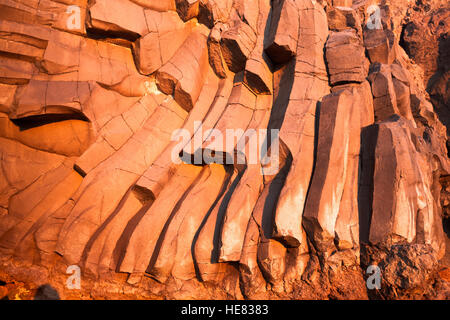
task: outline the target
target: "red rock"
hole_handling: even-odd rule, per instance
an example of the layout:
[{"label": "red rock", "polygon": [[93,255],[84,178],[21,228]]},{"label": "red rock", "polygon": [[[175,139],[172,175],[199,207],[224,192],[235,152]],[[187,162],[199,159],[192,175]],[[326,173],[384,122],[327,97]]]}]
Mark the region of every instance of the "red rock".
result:
[{"label": "red rock", "polygon": [[228,21],[233,4],[233,0],[200,0],[198,18],[199,22],[204,24],[210,28],[212,28],[218,23],[222,22],[224,23]]},{"label": "red rock", "polygon": [[5,33],[0,39],[0,47],[2,51],[32,58],[38,58],[42,59],[45,49],[48,43],[45,35],[39,35],[40,31],[42,32],[41,28],[32,32],[25,27],[27,25],[21,25],[5,20],[3,20],[0,25],[0,29]]},{"label": "red rock", "polygon": [[182,165],[178,168],[176,173],[165,187],[156,201],[152,205],[140,221],[134,232],[131,236],[126,251],[124,258],[119,267],[122,272],[144,272],[147,268],[158,240],[166,222],[175,206],[178,199],[188,190],[190,186],[201,171],[201,167],[187,166]]},{"label": "red rock", "polygon": [[205,141],[203,147],[204,148],[219,153],[224,152],[228,154],[228,163],[230,162],[236,146],[245,133],[244,131],[249,125],[255,112],[257,99],[254,93],[247,88],[242,82],[238,81],[234,85],[233,89],[227,103],[226,107],[219,120],[213,127],[224,135],[226,135],[226,129],[233,129],[235,134],[233,141],[225,141],[228,139],[218,139],[215,141]]},{"label": "red rock", "polygon": [[[230,261],[240,261],[243,249],[247,227],[256,204],[263,185],[263,177],[261,174],[261,165],[256,155],[249,154],[246,160],[248,164],[246,169],[236,186],[235,193],[231,196],[224,219],[222,233],[222,245],[219,257],[219,261],[223,262]],[[253,121],[249,124],[248,129],[253,129],[266,128],[269,118],[269,113],[266,111],[262,121]],[[255,141],[256,137],[248,137],[243,136],[240,141],[243,145],[251,147],[253,143],[262,143],[259,141]],[[255,158],[251,158],[253,155]]]},{"label": "red rock", "polygon": [[361,41],[358,37],[353,29],[349,29],[349,30],[331,33],[326,45],[326,57],[328,65],[328,69],[330,76],[330,81],[332,85],[344,82],[362,82],[366,77],[367,72],[364,52],[364,48]]},{"label": "red rock", "polygon": [[176,13],[172,12],[159,13],[154,11],[146,10],[145,13],[146,19],[149,26],[149,33],[136,40],[133,47],[138,67],[140,72],[147,75],[153,73],[170,60],[187,38],[193,27],[193,23],[184,24],[180,19]]},{"label": "red rock", "polygon": [[191,111],[199,96],[204,80],[203,75],[208,65],[208,61],[206,37],[202,34],[198,32],[193,32],[178,51],[176,55],[165,65],[158,71],[156,77],[158,86],[161,91],[167,94],[173,94],[176,101],[187,111]]},{"label": "red rock", "polygon": [[268,55],[274,63],[281,64],[285,63],[295,56],[297,51],[297,47],[299,23],[298,10],[294,1],[289,0],[283,1],[279,0],[272,3],[272,10],[270,30],[269,36],[266,41],[265,50]]},{"label": "red rock", "polygon": [[424,75],[423,80],[425,85],[438,70],[448,68],[448,46],[446,38],[448,33],[449,13],[445,6],[441,5],[429,10],[418,9],[417,12],[412,13],[412,15],[404,26],[404,31],[401,35],[403,47],[410,58],[423,68]]},{"label": "red rock", "polygon": [[268,240],[264,242],[261,242],[258,248],[258,263],[260,264],[263,274],[269,275],[269,280],[275,287],[274,289],[278,291],[282,291],[283,289],[279,287],[281,280],[286,269],[286,260],[285,262],[286,248],[282,244],[274,240]]},{"label": "red rock", "polygon": [[[88,243],[90,235],[86,231],[90,229],[91,235],[95,232],[95,223],[103,223],[96,214],[101,206],[104,219],[112,213],[126,192],[135,181],[166,147],[170,139],[170,133],[160,134],[157,138],[154,134],[163,128],[170,131],[180,126],[186,114],[176,103],[169,103],[163,106],[159,106],[140,130],[133,135],[133,139],[129,139],[125,145],[93,170],[92,174],[88,175],[80,189],[74,197],[79,200],[71,212],[62,229],[57,248],[58,252],[65,252],[65,256],[72,261],[79,261],[82,255],[84,245]],[[81,216],[83,223],[78,223],[76,228],[69,226]],[[69,245],[74,235],[80,245],[74,246]],[[107,189],[98,189],[97,185],[105,183],[111,186]],[[106,175],[102,169],[109,166],[115,168]],[[134,155],[132,159],[124,160],[120,154]],[[109,199],[106,206],[102,205],[102,198]],[[83,234],[77,232],[77,228],[86,229]],[[97,190],[94,192],[81,192],[85,189],[90,190]],[[86,205],[91,209],[85,210]],[[95,195],[98,191],[102,195]]]},{"label": "red rock", "polygon": [[445,280],[445,281],[450,282],[450,269],[448,268],[446,268],[440,271],[439,272],[440,277]]},{"label": "red rock", "polygon": [[[98,0],[89,8],[90,24],[92,28],[101,30],[105,32],[121,32],[130,34],[130,36],[139,35],[141,36],[147,33],[148,31],[143,8],[127,0],[121,0],[110,2],[103,0]],[[134,19],[128,19],[130,14]]]},{"label": "red rock", "polygon": [[115,270],[117,261],[115,256],[116,246],[120,245],[121,236],[125,231],[128,221],[129,221],[144,208],[149,205],[144,201],[141,200],[135,192],[129,191],[124,198],[122,205],[118,208],[116,213],[112,218],[110,223],[94,238],[89,247],[89,250],[84,251],[83,261],[85,268],[95,274],[108,274],[111,270]]},{"label": "red rock", "polygon": [[0,112],[8,113],[11,111],[11,107],[13,103],[13,101],[17,88],[17,86],[5,84],[0,84],[0,91],[1,95],[0,102]]},{"label": "red rock", "polygon": [[241,255],[239,262],[240,264],[240,272],[243,280],[242,283],[244,294],[247,298],[254,299],[267,297],[266,287],[265,289],[266,282],[259,268],[257,259],[258,253],[258,244],[265,238],[263,226],[265,227],[263,220],[263,214],[265,202],[268,201],[269,185],[266,185],[260,195],[253,210],[252,215],[248,222],[247,228]]},{"label": "red rock", "polygon": [[[3,14],[7,21],[8,20],[37,26],[40,25],[46,25],[56,29],[63,30],[66,32],[78,34],[85,34],[85,25],[87,1],[85,0],[69,1],[54,1],[48,0],[37,2],[32,0],[30,1],[17,2],[13,1],[3,1],[1,5]],[[71,17],[73,20],[73,12],[68,10],[70,5],[76,5],[80,8],[79,13],[79,26],[76,24],[69,24]]]},{"label": "red rock", "polygon": [[[179,147],[179,141],[173,141],[151,166],[146,171],[142,177],[136,182],[136,187],[146,190],[157,197],[162,188],[168,181],[176,165],[171,158],[175,148],[179,148],[181,150],[184,146]],[[189,137],[192,138],[197,128],[195,128],[195,122],[199,121],[205,117],[209,110],[210,105],[214,102],[215,96],[219,89],[219,85],[217,77],[215,77],[214,73],[210,70],[205,81],[205,84],[194,108],[186,120],[183,127],[189,133]]]},{"label": "red rock", "polygon": [[[373,243],[396,243],[400,241],[412,242],[418,233],[436,246],[439,240],[429,238],[432,234],[431,229],[437,218],[434,211],[433,197],[427,186],[430,182],[425,179],[427,167],[421,167],[419,158],[423,156],[417,153],[415,148],[409,148],[413,145],[408,124],[400,118],[394,119],[377,124],[378,133],[377,142],[375,150],[374,191],[372,220],[369,239]],[[435,233],[434,236],[441,237],[440,233]],[[402,172],[409,172],[405,177]],[[411,213],[419,213],[419,217]]]},{"label": "red rock", "polygon": [[[15,250],[15,254],[28,260],[34,249],[33,237],[27,237],[30,231],[38,225],[40,220],[46,218],[49,214],[54,212],[61,206],[74,194],[81,182],[81,177],[72,170],[73,161],[68,161],[57,168],[48,172],[35,182],[32,187],[18,194],[11,199],[10,211],[11,215],[7,216],[2,222],[4,226],[15,220],[14,226],[2,234],[0,241],[2,247],[8,247]],[[27,198],[28,204],[27,209],[19,204]],[[23,218],[26,213],[26,219]],[[19,210],[16,208],[23,207]]]},{"label": "red rock", "polygon": [[359,247],[359,228],[360,204],[358,200],[359,196],[359,182],[361,142],[360,138],[362,129],[367,126],[372,124],[374,121],[373,98],[372,98],[370,85],[367,81],[358,86],[351,87],[343,90],[350,90],[352,94],[354,111],[351,116],[349,129],[352,134],[350,138],[348,152],[348,161],[345,184],[341,200],[339,206],[339,212],[336,220],[335,229],[335,242],[339,250],[357,248]]},{"label": "red rock", "polygon": [[271,71],[271,64],[263,49],[263,45],[265,34],[265,25],[264,21],[268,20],[270,8],[268,0],[260,4],[257,29],[257,43],[246,64],[244,74],[244,81],[252,90],[258,94],[271,94],[272,92],[271,88],[273,87],[272,82],[273,75]]},{"label": "red rock", "polygon": [[351,7],[352,5],[352,0],[333,0],[332,3],[334,7],[338,7],[336,6],[343,7]]},{"label": "red rock", "polygon": [[270,94],[271,92],[272,73],[270,71],[266,63],[263,59],[253,60],[254,59],[249,59],[246,64],[245,75],[245,81],[248,85],[255,92],[259,94]]},{"label": "red rock", "polygon": [[335,31],[342,31],[349,28],[354,28],[359,34],[361,31],[361,20],[359,16],[355,10],[349,7],[345,7],[339,6],[341,7],[326,7],[326,9],[328,20],[329,29]]},{"label": "red rock", "polygon": [[[448,104],[447,30],[448,11],[441,0],[410,4],[405,0],[379,4],[380,29],[371,30],[367,23],[373,1],[275,0],[114,0],[0,0],[0,275],[33,288],[49,282],[63,298],[126,299],[290,299],[445,298],[443,278],[437,279],[438,261],[445,261],[445,222],[449,215]],[[375,263],[382,269],[382,290],[365,290],[365,268]],[[65,285],[67,264],[81,266],[83,289],[69,292]],[[262,139],[274,138],[263,155],[242,152],[252,146],[251,134]],[[218,132],[225,135],[229,129],[237,129],[232,141],[222,141]],[[206,157],[196,164],[188,164],[203,152]],[[182,140],[172,134],[182,128]]]},{"label": "red rock", "polygon": [[[79,156],[85,152],[92,142],[93,136],[89,123],[86,121],[74,119],[51,123],[40,126],[30,128],[23,130],[26,124],[19,126],[13,122],[5,115],[0,115],[0,136],[9,139],[15,140],[29,147],[44,151],[67,156]],[[55,142],[55,136],[59,137]]]},{"label": "red rock", "polygon": [[[191,187],[190,194],[196,195],[200,198],[190,197],[190,201],[185,201],[183,205],[175,212],[172,222],[164,237],[164,241],[154,265],[150,261],[149,270],[151,274],[161,281],[163,281],[170,275],[177,279],[182,279],[186,280],[195,277],[195,271],[191,248],[192,243],[199,227],[203,220],[205,215],[218,196],[225,174],[224,166],[214,165],[205,167],[195,183]],[[209,191],[207,197],[202,193],[205,189]],[[201,202],[201,207],[197,205]],[[195,211],[193,209],[195,203]]]},{"label": "red rock", "polygon": [[364,46],[366,47],[370,61],[373,63],[392,64],[395,58],[395,52],[393,48],[392,48],[385,30],[379,29],[364,29]]},{"label": "red rock", "polygon": [[6,80],[6,84],[24,84],[30,80],[35,70],[35,68],[33,64],[29,62],[15,59],[9,58],[5,56],[0,56],[0,77]]},{"label": "red rock", "polygon": [[2,286],[1,288],[0,286],[0,297],[4,298],[5,297],[7,296],[8,292],[8,291],[7,287]]},{"label": "red rock", "polygon": [[[61,165],[65,157],[58,155],[39,151],[28,147],[15,141],[3,138],[0,138],[2,142],[1,146],[2,150],[2,166],[5,170],[2,172],[1,189],[2,191],[0,201],[2,207],[8,208],[9,198],[19,191],[24,189],[39,177]],[[2,232],[12,227],[2,223],[1,227]],[[26,205],[32,205],[30,200]],[[9,219],[7,214],[4,218]],[[20,214],[20,208],[17,212]],[[21,203],[18,202],[19,208]],[[25,209],[23,206],[21,209]]]},{"label": "red rock", "polygon": [[205,222],[199,229],[198,237],[195,243],[195,247],[193,251],[195,262],[199,272],[200,280],[209,283],[219,283],[224,271],[226,264],[224,263],[218,263],[219,252],[220,248],[219,236],[216,230],[217,226],[221,224],[224,212],[224,209],[220,206],[228,198],[226,190],[231,187],[236,181],[238,174],[237,170],[233,171],[228,171],[220,195],[207,216],[205,216]]}]

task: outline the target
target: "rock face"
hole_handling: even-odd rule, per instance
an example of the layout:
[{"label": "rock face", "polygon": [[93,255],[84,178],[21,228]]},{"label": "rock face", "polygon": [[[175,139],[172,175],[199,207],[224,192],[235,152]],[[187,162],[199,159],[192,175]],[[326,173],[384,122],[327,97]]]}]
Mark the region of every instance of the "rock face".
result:
[{"label": "rock face", "polygon": [[[41,285],[50,283],[57,298],[230,299],[446,299],[450,298],[448,237],[450,213],[449,9],[447,1],[386,1],[373,8],[374,1],[254,0],[45,0],[0,0],[0,284],[0,296],[18,296],[10,284],[17,280],[39,290],[37,297],[48,296]],[[81,288],[71,291],[66,281],[74,267],[81,271]],[[370,286],[371,270],[380,270],[379,286]]]}]

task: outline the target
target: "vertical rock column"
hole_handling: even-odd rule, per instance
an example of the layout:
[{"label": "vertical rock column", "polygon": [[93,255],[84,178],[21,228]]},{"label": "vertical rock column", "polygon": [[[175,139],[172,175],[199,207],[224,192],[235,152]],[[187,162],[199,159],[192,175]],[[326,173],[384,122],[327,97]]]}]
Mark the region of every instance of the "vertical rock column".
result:
[{"label": "vertical rock column", "polygon": [[295,58],[281,71],[279,87],[291,88],[289,94],[289,99],[286,103],[280,97],[274,101],[273,116],[275,123],[283,119],[280,128],[280,140],[285,143],[293,158],[292,164],[283,188],[280,194],[275,213],[274,228],[273,236],[288,246],[298,247],[301,243],[303,237],[302,224],[303,211],[314,162],[314,148],[316,113],[317,106],[322,97],[329,92],[328,80],[326,72],[323,50],[328,34],[327,17],[322,7],[314,1],[295,1],[298,11],[299,24],[293,24],[292,27],[299,26],[299,35]]}]

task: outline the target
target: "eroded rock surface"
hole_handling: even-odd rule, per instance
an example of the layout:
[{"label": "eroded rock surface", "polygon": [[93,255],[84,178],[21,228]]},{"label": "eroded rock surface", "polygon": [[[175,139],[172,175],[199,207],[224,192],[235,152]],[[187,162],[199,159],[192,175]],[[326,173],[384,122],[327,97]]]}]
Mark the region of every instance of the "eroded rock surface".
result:
[{"label": "eroded rock surface", "polygon": [[[310,0],[44,0],[0,0],[0,283],[0,296],[17,297],[13,283],[26,283],[31,289],[50,282],[61,298],[226,299],[446,299],[450,298],[448,233],[450,216],[449,10],[447,1],[385,1],[374,7],[375,1],[361,0],[318,1]],[[67,266],[79,266],[83,277],[81,290],[66,289]],[[375,290],[365,284],[375,264],[381,271],[381,287]],[[263,154],[244,153],[256,145],[265,147]],[[230,128],[235,131],[231,141],[222,139]]]}]

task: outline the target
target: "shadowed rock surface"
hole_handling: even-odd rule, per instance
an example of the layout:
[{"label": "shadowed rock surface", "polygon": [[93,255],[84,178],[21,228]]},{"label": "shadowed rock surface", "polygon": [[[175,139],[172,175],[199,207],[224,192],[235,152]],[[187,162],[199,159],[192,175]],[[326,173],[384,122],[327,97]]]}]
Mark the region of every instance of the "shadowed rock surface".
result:
[{"label": "shadowed rock surface", "polygon": [[[0,298],[53,299],[450,299],[450,149],[449,50],[450,10],[447,1],[295,0],[0,0]],[[68,266],[80,266],[82,289],[67,289]],[[366,286],[373,264],[381,271],[381,288],[373,289]],[[263,155],[243,154],[242,147],[250,149],[257,143],[267,149]],[[232,142],[219,139],[229,129],[236,130]],[[201,162],[188,163],[200,154],[207,155]],[[184,129],[181,143],[172,133]]]}]

